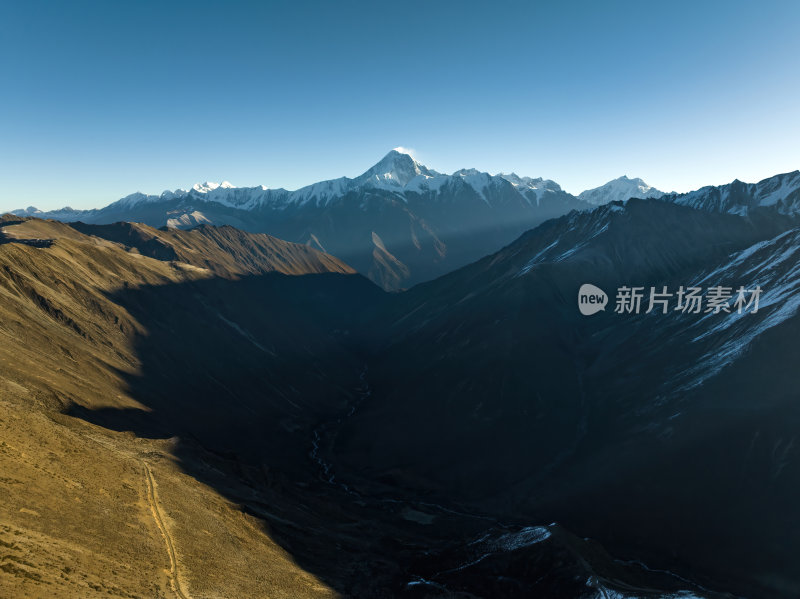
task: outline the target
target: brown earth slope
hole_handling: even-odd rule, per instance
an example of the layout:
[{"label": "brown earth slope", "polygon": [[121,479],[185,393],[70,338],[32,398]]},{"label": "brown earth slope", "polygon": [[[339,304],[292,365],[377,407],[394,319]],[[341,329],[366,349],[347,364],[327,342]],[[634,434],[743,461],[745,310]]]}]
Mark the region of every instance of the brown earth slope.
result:
[{"label": "brown earth slope", "polygon": [[89,225],[82,223],[70,223],[71,227],[77,231],[121,244],[144,255],[162,260],[175,260],[211,270],[216,275],[225,276],[277,272],[294,275],[329,272],[354,273],[352,268],[330,255],[311,250],[308,246],[286,242],[265,234],[245,232],[230,226],[218,227],[203,225],[188,231],[173,229],[158,229],[139,223],[120,222],[108,225]]},{"label": "brown earth slope", "polygon": [[[255,520],[211,488],[185,473],[172,455],[176,438],[138,438],[129,432],[117,433],[64,414],[68,411],[113,409],[145,414],[148,409],[132,396],[130,384],[142,367],[135,340],[151,332],[115,299],[115,294],[136,289],[207,284],[215,274],[230,277],[255,272],[314,273],[351,273],[351,269],[336,259],[313,250],[260,235],[242,243],[242,234],[227,229],[164,233],[135,225],[127,227],[132,238],[119,244],[113,235],[91,236],[61,223],[5,217],[0,224],[0,535],[0,597],[277,597],[330,596],[336,593],[297,565],[287,552],[269,538]],[[144,255],[157,243],[174,253],[172,261],[158,260]],[[219,326],[234,327],[220,319]]]}]

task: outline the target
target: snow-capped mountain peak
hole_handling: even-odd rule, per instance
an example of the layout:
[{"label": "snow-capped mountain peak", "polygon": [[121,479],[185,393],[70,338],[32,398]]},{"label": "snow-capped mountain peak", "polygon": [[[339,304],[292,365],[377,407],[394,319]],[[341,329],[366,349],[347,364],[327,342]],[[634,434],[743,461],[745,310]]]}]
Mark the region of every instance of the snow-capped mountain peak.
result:
[{"label": "snow-capped mountain peak", "polygon": [[227,181],[223,181],[222,183],[211,182],[197,183],[193,185],[192,189],[200,193],[208,193],[217,189],[235,189],[234,185]]},{"label": "snow-capped mountain peak", "polygon": [[47,218],[64,221],[71,221],[78,220],[81,216],[95,211],[89,210],[83,210],[75,209],[69,206],[54,210],[47,211],[43,211],[34,206],[30,206],[24,209],[11,210],[10,213],[17,216],[30,217]]},{"label": "snow-capped mountain peak", "polygon": [[497,176],[502,178],[511,183],[516,189],[542,190],[561,191],[561,187],[554,181],[540,177],[534,178],[526,176],[521,177],[512,172],[508,174],[500,173]]},{"label": "snow-capped mountain peak", "polygon": [[613,201],[622,201],[632,198],[659,198],[663,196],[663,192],[647,184],[640,178],[631,178],[624,175],[599,187],[584,191],[578,197],[582,200],[594,205],[603,205]]},{"label": "snow-capped mountain peak", "polygon": [[426,177],[433,177],[439,174],[416,161],[410,154],[393,149],[376,164],[355,180],[356,185],[370,183],[378,186],[403,187],[416,177],[422,175]]},{"label": "snow-capped mountain peak", "polygon": [[781,213],[796,215],[800,214],[800,170],[773,176],[756,183],[745,183],[737,179],[728,184],[719,186],[708,186],[688,193],[680,194],[674,193],[667,195],[664,199],[700,209],[745,215],[752,209],[762,207],[770,207]]}]

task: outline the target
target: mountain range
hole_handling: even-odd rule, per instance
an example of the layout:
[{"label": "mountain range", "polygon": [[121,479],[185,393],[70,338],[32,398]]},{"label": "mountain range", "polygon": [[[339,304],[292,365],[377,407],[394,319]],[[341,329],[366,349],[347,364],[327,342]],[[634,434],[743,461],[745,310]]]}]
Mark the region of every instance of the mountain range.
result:
[{"label": "mountain range", "polygon": [[[796,506],[800,498],[800,398],[795,374],[800,328],[800,172],[658,197],[612,199],[647,186],[638,180],[621,178],[587,200],[568,195],[552,182],[468,171],[441,175],[394,151],[366,174],[284,193],[206,185],[169,197],[126,199],[67,222],[7,214],[0,223],[0,457],[1,589],[11,596],[322,596],[663,598],[796,597],[800,590],[795,557],[800,549]],[[710,287],[762,289],[758,311],[617,313],[616,291],[626,286],[671,290],[698,285],[707,301]],[[578,289],[588,282],[609,294],[608,308],[588,318],[578,311]],[[293,234],[286,241],[256,230],[276,222]],[[319,248],[344,248],[356,237],[355,261]],[[195,214],[194,219],[170,228],[164,218]]]},{"label": "mountain range", "polygon": [[506,245],[524,231],[552,217],[615,199],[646,196],[641,193],[652,190],[639,180],[618,180],[590,192],[587,200],[566,193],[553,181],[510,174],[492,175],[472,169],[462,169],[450,175],[441,174],[417,162],[407,153],[394,150],[357,178],[341,178],[317,183],[292,192],[264,187],[238,188],[227,182],[197,184],[187,190],[167,191],[159,195],[132,194],[101,209],[42,212],[32,207],[13,214],[105,225],[120,221],[140,222],[154,227],[189,228],[202,224],[228,224],[247,231],[267,233],[282,239],[302,243],[336,255],[387,290],[400,289],[433,278],[475,260]]},{"label": "mountain range", "polygon": [[791,173],[748,185],[738,182],[722,187],[709,187],[687,194],[665,194],[637,178],[622,177],[573,197],[552,180],[505,174],[492,175],[473,169],[463,169],[446,176],[421,164],[408,154],[394,149],[361,176],[324,181],[293,191],[263,187],[237,188],[227,182],[197,184],[187,190],[166,191],[159,195],[132,194],[100,209],[41,212],[32,207],[12,212],[17,215],[105,225],[120,221],[139,222],[155,227],[189,228],[202,224],[227,224],[246,231],[266,233],[285,240],[305,244],[338,257],[387,290],[398,290],[440,276],[503,247],[527,230],[551,218],[628,198],[662,198],[703,208],[739,212],[753,206],[779,204],[787,212],[797,211],[798,173]]}]

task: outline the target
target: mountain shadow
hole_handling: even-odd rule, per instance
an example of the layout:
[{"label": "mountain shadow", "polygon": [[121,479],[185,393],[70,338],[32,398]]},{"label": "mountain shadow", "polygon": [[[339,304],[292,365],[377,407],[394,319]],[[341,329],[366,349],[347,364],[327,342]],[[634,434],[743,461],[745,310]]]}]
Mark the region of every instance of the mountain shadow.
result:
[{"label": "mountain shadow", "polygon": [[465,510],[455,501],[408,493],[407,489],[380,484],[351,487],[341,481],[336,465],[327,461],[327,452],[344,421],[363,405],[373,401],[369,372],[374,356],[387,334],[375,320],[396,299],[358,275],[324,274],[293,276],[273,273],[234,280],[218,278],[118,290],[112,297],[147,331],[136,338],[136,352],[142,365],[136,374],[123,373],[130,393],[145,409],[89,409],[73,404],[69,414],[116,431],[131,431],[142,437],[175,439],[172,455],[185,472],[261,520],[265,533],[289,551],[298,564],[347,597],[497,596],[524,597],[535,591],[549,596],[590,597],[618,584],[649,593],[654,586],[672,592],[692,586],[668,574],[657,574],[616,562],[596,543],[576,537],[557,525],[532,528],[529,522],[511,517],[501,519],[481,510]]},{"label": "mountain shadow", "polygon": [[[131,394],[146,410],[89,410],[74,406],[70,413],[106,427],[156,438],[178,438],[172,453],[185,471],[262,520],[265,532],[282,544],[300,565],[343,594],[354,596],[532,596],[597,597],[613,590],[646,597],[681,591],[714,598],[714,589],[755,597],[790,596],[798,586],[789,558],[800,544],[792,524],[798,475],[794,436],[796,392],[789,365],[796,360],[797,317],[775,298],[792,298],[797,285],[795,222],[778,216],[715,214],[657,201],[629,201],[548,222],[502,250],[448,276],[401,294],[386,294],[360,276],[333,273],[299,276],[272,273],[238,279],[219,278],[119,290],[111,297],[144,328],[134,341],[141,366],[137,374],[123,373]],[[622,285],[761,284],[773,294],[759,314],[746,318],[661,314],[580,316],[573,302],[579,285],[591,281],[610,291]],[[752,343],[749,354],[727,349]]]},{"label": "mountain shadow", "polygon": [[[383,316],[393,334],[372,365],[371,380],[376,397],[340,428],[331,453],[351,486],[379,483],[433,498],[456,497],[469,509],[532,522],[556,521],[574,533],[596,539],[614,555],[672,571],[706,586],[752,597],[793,596],[800,587],[791,558],[800,548],[794,505],[800,500],[800,462],[794,431],[798,418],[798,388],[793,366],[800,358],[797,342],[800,245],[795,221],[770,214],[751,214],[748,218],[704,212],[663,202],[632,200],[547,222],[499,252],[440,279],[411,290]],[[760,286],[765,293],[757,314],[679,312],[674,297],[667,313],[648,310],[646,297],[636,315],[614,312],[616,291],[626,285],[676,292],[681,286]],[[577,310],[578,288],[589,281],[600,286],[610,297],[606,310],[588,318]]]}]

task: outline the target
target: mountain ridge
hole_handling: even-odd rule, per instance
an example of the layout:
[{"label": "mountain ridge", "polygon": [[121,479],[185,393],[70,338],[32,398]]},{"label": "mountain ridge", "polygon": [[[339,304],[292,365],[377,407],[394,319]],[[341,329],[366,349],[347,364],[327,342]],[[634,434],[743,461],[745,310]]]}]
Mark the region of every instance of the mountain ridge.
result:
[{"label": "mountain ridge", "polygon": [[[478,174],[506,179],[518,187],[531,190],[546,189],[561,191],[561,187],[553,181],[540,178],[520,177],[513,173],[492,175],[476,169],[460,169],[449,175],[431,169],[420,163],[407,153],[394,149],[362,174],[352,178],[344,177],[316,182],[291,191],[281,188],[271,188],[261,185],[250,187],[237,187],[226,181],[219,183],[212,182],[196,183],[188,189],[166,190],[160,194],[132,193],[101,208],[78,210],[67,207],[50,211],[42,211],[32,206],[25,209],[11,210],[13,214],[46,218],[62,213],[66,215],[91,215],[112,207],[131,207],[140,203],[151,203],[192,197],[246,210],[252,210],[266,205],[283,206],[294,203],[301,204],[313,199],[320,205],[351,190],[363,187],[398,191],[414,183],[409,191],[441,187],[448,178]],[[437,179],[430,185],[424,185],[429,179]]]},{"label": "mountain ridge", "polygon": [[[142,204],[191,199],[216,203],[223,206],[243,210],[255,210],[266,207],[287,207],[293,204],[300,205],[312,200],[318,205],[337,199],[349,192],[361,188],[394,191],[399,193],[438,190],[455,177],[461,178],[477,192],[498,178],[507,181],[523,193],[563,192],[561,186],[553,180],[501,172],[493,175],[475,168],[461,168],[448,175],[427,167],[400,148],[389,151],[381,160],[354,178],[344,177],[320,181],[292,190],[264,186],[238,187],[228,181],[195,183],[191,187],[164,191],[160,194],[149,194],[137,191],[99,208],[74,209],[69,206],[51,210],[41,210],[34,206],[10,210],[11,214],[61,220],[79,220],[83,215],[91,220],[103,212],[118,208],[130,208]],[[663,198],[681,203],[697,203],[699,198],[713,191],[741,187],[757,191],[763,200],[760,205],[773,205],[783,198],[781,193],[788,195],[800,187],[800,171],[796,170],[771,176],[754,183],[746,183],[737,179],[727,184],[705,186],[689,192],[665,192],[652,187],[640,178],[623,175],[600,186],[569,195],[594,206],[632,198]],[[773,186],[769,192],[761,193],[764,186]],[[180,228],[180,222],[173,225]]]},{"label": "mountain ridge", "polygon": [[188,190],[166,191],[160,195],[132,194],[103,208],[84,211],[66,209],[45,213],[30,209],[13,211],[19,215],[106,226],[119,221],[140,222],[156,228],[189,229],[201,225],[230,225],[243,231],[268,234],[278,238],[313,247],[338,257],[388,291],[402,290],[452,271],[504,247],[526,231],[573,210],[586,211],[607,203],[648,196],[709,211],[719,211],[742,215],[761,208],[791,215],[800,215],[800,172],[780,174],[751,185],[736,181],[724,186],[710,186],[685,194],[663,194],[637,178],[622,177],[575,197],[552,180],[501,173],[494,175],[474,169],[461,169],[447,176],[423,165],[406,153],[392,149],[384,158],[356,178],[343,177],[313,184],[294,191],[264,187],[238,188],[227,182],[197,184]]},{"label": "mountain ridge", "polygon": [[464,169],[448,176],[424,166],[406,153],[394,150],[357,178],[346,177],[315,183],[292,192],[282,189],[272,190],[265,187],[237,188],[225,182],[197,184],[188,190],[167,191],[157,196],[134,193],[103,208],[84,211],[64,210],[46,213],[26,209],[14,214],[105,226],[119,221],[138,222],[157,228],[189,229],[203,224],[228,225],[253,233],[265,233],[288,241],[308,245],[336,256],[387,290],[399,290],[433,278],[495,251],[529,228],[574,209],[587,209],[589,205],[564,192],[556,182],[513,175],[494,176],[474,169]]}]

